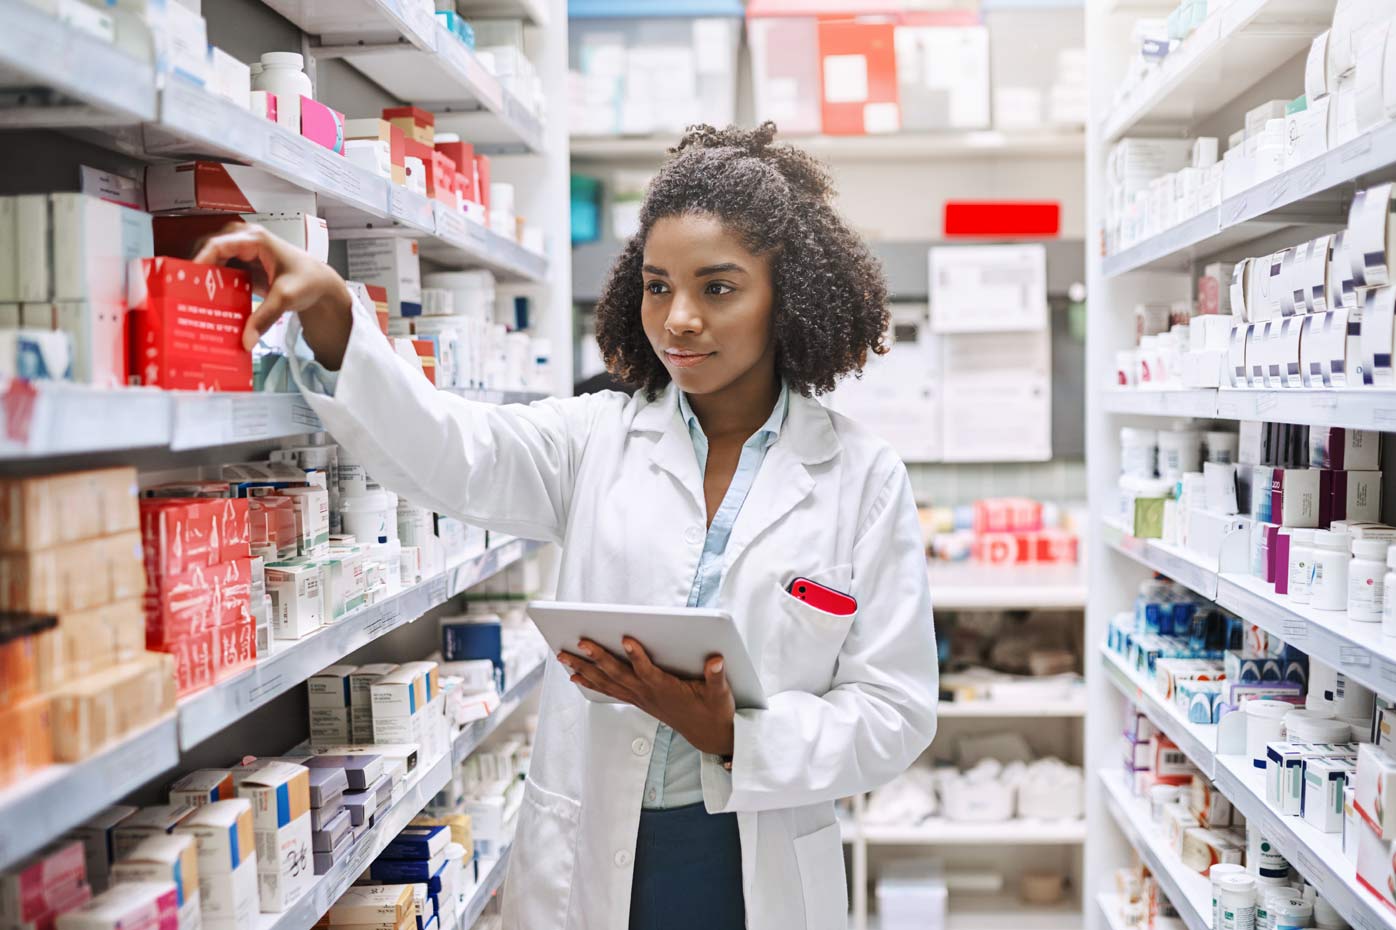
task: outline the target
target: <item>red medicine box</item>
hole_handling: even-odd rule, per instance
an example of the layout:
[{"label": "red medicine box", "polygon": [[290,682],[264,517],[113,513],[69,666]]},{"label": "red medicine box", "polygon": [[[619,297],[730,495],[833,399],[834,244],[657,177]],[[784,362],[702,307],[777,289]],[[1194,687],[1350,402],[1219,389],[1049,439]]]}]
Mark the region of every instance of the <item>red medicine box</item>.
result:
[{"label": "red medicine box", "polygon": [[895,44],[895,26],[891,23],[876,23],[852,21],[826,21],[819,23],[818,34],[821,75],[821,99],[822,125],[824,133],[840,135],[897,132],[900,128],[900,113]]},{"label": "red medicine box", "polygon": [[164,257],[140,259],[131,276],[131,372],[133,383],[175,390],[246,391],[252,390],[252,357],[242,346],[242,332],[251,313],[251,283],[248,274],[239,270]]},{"label": "red medicine box", "polygon": [[476,189],[478,201],[484,207],[486,224],[488,224],[490,207],[490,195],[491,173],[489,157],[478,153],[475,157]]},{"label": "red medicine box", "polygon": [[[456,183],[463,200],[476,201],[478,197],[474,183],[474,165],[475,153],[473,144],[462,142],[437,142],[435,146],[436,151],[442,153],[454,162],[458,176]],[[461,186],[461,177],[465,179],[465,186]]]},{"label": "red medicine box", "polygon": [[217,629],[215,679],[221,681],[255,665],[257,657],[255,620],[248,614],[234,622],[223,625]]}]

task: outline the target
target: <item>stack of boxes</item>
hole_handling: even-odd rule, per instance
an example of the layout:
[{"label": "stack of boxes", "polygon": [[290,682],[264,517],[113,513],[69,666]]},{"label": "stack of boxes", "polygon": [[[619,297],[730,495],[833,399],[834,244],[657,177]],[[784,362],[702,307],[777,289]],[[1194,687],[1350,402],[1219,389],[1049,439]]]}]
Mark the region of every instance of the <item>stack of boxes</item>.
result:
[{"label": "stack of boxes", "polygon": [[451,854],[451,829],[445,826],[418,825],[405,828],[370,867],[370,880],[388,885],[411,883],[417,903],[418,927],[440,929],[455,926],[458,899],[464,886],[464,856]]},{"label": "stack of boxes", "polygon": [[52,927],[56,918],[84,905],[91,900],[93,892],[87,880],[83,843],[73,840],[61,840],[20,861],[7,872],[0,873],[0,918],[8,927]]},{"label": "stack of boxes", "polygon": [[115,829],[126,819],[137,812],[137,808],[127,805],[112,805],[80,826],[68,832],[65,838],[79,841],[84,845],[87,880],[96,894],[107,889],[109,882],[109,873],[115,857]]},{"label": "stack of boxes", "polygon": [[315,928],[333,928],[337,930],[426,930],[416,926],[417,913],[412,885],[396,884],[392,885],[357,885],[347,890],[315,924]]},{"label": "stack of boxes", "polygon": [[174,655],[178,694],[190,694],[251,667],[256,661],[256,627],[251,612],[252,574],[248,501],[244,499],[155,497],[141,501],[141,525],[146,576],[146,641],[149,648]]},{"label": "stack of boxes", "polygon": [[132,881],[117,884],[85,904],[58,917],[55,926],[61,930],[109,930],[114,927],[132,930],[165,930],[178,925],[179,917],[178,894],[176,886],[169,882]]},{"label": "stack of boxes", "polygon": [[202,920],[197,848],[195,840],[187,834],[151,836],[141,843],[126,857],[114,864],[111,871],[111,878],[115,886],[131,882],[147,882],[173,886],[178,911],[178,930],[201,930]]},{"label": "stack of boxes", "polygon": [[375,754],[317,755],[305,761],[308,768],[343,772],[346,787],[341,792],[341,805],[350,813],[350,826],[356,839],[371,828],[380,806],[379,799],[383,799],[382,807],[386,808],[391,800],[392,786],[391,777],[385,773],[384,760]]},{"label": "stack of boxes", "polygon": [[324,874],[347,853],[354,839],[351,814],[344,804],[344,793],[348,788],[348,779],[343,769],[317,766],[309,769],[309,783],[314,871],[316,875]]},{"label": "stack of boxes", "polygon": [[0,703],[1,737],[0,776],[18,777],[52,759],[75,763],[174,709],[169,660],[145,651],[139,604],[147,585],[140,569],[140,541],[135,472],[127,467],[0,481],[0,610],[38,616],[6,619],[4,651],[8,659]]}]

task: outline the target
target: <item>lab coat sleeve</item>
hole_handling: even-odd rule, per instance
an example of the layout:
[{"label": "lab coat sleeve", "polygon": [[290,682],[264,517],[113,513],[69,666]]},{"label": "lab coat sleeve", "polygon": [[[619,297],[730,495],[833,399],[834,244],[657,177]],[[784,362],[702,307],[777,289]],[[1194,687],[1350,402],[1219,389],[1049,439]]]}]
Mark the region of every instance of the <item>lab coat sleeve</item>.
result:
[{"label": "lab coat sleeve", "polygon": [[[541,401],[530,405],[499,405],[476,402],[437,389],[394,350],[369,311],[354,302],[350,341],[331,396],[316,390],[295,358],[291,363],[293,378],[336,441],[344,445],[380,484],[413,502],[481,527],[527,538],[558,542],[563,536],[580,442],[600,400],[596,397]],[[298,324],[288,331],[288,345],[299,336]]]},{"label": "lab coat sleeve", "polygon": [[854,546],[854,588],[860,600],[858,614],[839,655],[832,688],[822,696],[801,692],[781,692],[769,698],[767,709],[738,711],[735,721],[733,765],[728,774],[715,756],[704,756],[702,771],[705,804],[710,812],[748,812],[808,805],[836,800],[879,787],[907,769],[929,745],[935,733],[938,690],[937,653],[923,543],[910,483],[900,464],[867,514]]}]

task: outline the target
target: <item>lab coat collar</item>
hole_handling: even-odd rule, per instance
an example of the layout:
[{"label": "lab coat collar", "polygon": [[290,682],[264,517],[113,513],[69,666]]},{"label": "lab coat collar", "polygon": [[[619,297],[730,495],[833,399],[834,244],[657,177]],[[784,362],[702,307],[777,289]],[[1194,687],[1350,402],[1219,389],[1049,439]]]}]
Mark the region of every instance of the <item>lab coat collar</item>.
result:
[{"label": "lab coat collar", "polygon": [[[683,469],[680,463],[687,462],[696,476],[697,467],[687,426],[680,412],[677,388],[671,383],[651,402],[637,394],[638,408],[631,422],[630,432],[663,433],[650,458],[680,479],[688,469]],[[841,448],[829,411],[815,399],[790,390],[788,411],[772,450],[780,448],[805,465],[821,464],[837,456]]]}]

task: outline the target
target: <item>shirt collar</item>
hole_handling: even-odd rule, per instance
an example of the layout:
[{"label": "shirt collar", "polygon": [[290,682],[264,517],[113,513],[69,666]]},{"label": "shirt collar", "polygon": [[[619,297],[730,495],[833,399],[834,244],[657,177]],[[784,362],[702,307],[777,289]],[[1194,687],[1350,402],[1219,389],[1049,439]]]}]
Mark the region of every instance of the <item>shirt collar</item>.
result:
[{"label": "shirt collar", "polygon": [[[769,417],[754,435],[765,438],[769,443],[778,437],[788,414],[790,398],[788,387],[782,380],[780,392]],[[690,431],[702,434],[701,424],[688,401],[686,393],[676,389],[681,414]]]}]

